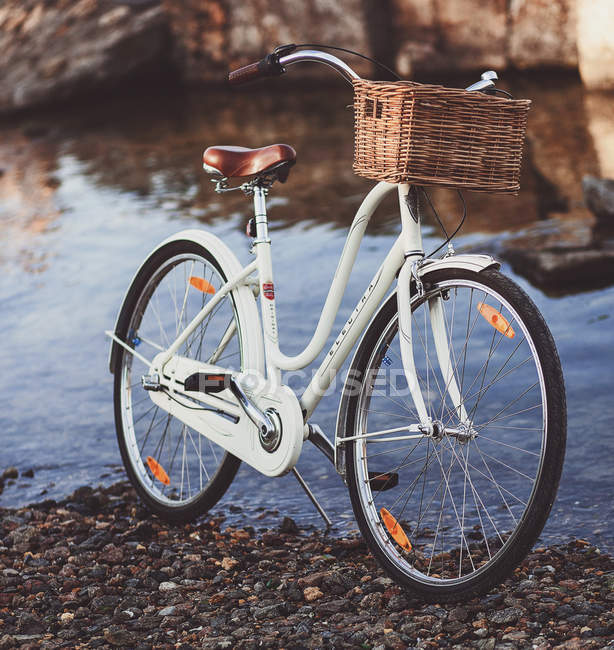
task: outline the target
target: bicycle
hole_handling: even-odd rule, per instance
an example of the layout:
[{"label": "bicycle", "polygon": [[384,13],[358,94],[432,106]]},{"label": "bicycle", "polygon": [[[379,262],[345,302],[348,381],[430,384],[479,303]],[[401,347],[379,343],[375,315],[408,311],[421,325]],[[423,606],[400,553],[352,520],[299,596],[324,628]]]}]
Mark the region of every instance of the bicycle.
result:
[{"label": "bicycle", "polygon": [[[125,468],[141,499],[152,512],[175,523],[190,520],[210,509],[224,495],[242,460],[270,478],[293,472],[327,522],[331,523],[295,467],[305,440],[313,442],[335,466],[347,485],[358,526],[375,558],[396,581],[424,599],[442,602],[475,595],[502,581],[525,556],[541,532],[555,497],[563,462],[566,433],[565,392],[559,358],[548,327],[531,299],[499,270],[500,264],[488,255],[456,254],[448,237],[448,249],[442,257],[426,256],[422,248],[419,191],[408,183],[378,182],[364,199],[351,226],[313,337],[301,353],[290,358],[280,351],[266,197],[275,181],[285,182],[297,155],[288,144],[258,148],[210,147],[204,152],[203,168],[212,175],[218,192],[241,190],[253,199],[255,217],[247,224],[254,260],[243,267],[225,244],[206,230],[185,230],[166,239],[145,259],[127,291],[111,336],[110,369],[114,376],[114,405],[118,440]],[[328,338],[369,220],[381,201],[392,192],[398,193],[401,232],[300,398],[282,382],[282,371],[302,369],[319,356]],[[323,51],[281,47],[259,62],[229,73],[234,83],[283,73],[290,65],[304,61],[325,63],[350,81],[359,77],[344,61]],[[310,419],[320,399],[360,337],[342,392],[333,444]],[[491,72],[467,90],[481,90],[495,86]],[[248,178],[239,186],[229,186],[229,178]]]}]

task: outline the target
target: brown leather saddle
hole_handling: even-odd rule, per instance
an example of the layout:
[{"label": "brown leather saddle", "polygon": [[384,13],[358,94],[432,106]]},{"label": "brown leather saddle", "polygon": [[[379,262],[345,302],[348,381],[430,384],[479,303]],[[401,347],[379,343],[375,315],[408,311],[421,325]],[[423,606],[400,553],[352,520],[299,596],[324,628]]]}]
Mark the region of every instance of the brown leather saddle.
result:
[{"label": "brown leather saddle", "polygon": [[274,173],[280,182],[285,182],[288,176],[290,168],[296,161],[296,152],[292,147],[286,144],[274,144],[269,146],[253,149],[235,146],[213,146],[206,149],[203,155],[203,166],[206,172],[217,174],[227,178],[252,176],[264,173]]}]

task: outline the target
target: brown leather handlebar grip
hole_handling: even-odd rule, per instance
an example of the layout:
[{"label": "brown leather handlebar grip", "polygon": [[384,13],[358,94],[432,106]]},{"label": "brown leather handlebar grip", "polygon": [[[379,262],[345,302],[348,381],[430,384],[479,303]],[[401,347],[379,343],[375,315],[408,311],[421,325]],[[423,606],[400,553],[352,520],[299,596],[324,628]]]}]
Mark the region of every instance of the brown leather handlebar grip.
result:
[{"label": "brown leather handlebar grip", "polygon": [[259,78],[262,74],[262,68],[261,61],[259,61],[242,67],[230,72],[228,75],[228,79],[229,83],[237,85],[243,83]]}]

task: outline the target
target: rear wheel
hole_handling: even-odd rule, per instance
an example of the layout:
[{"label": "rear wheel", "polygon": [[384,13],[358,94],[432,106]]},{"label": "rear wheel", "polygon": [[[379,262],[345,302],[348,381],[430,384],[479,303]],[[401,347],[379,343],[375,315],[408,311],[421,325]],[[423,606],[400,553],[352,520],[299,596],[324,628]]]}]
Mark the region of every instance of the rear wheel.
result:
[{"label": "rear wheel", "polygon": [[[238,470],[240,460],[154,404],[149,394],[141,385],[141,377],[149,370],[140,360],[119,347],[114,369],[114,401],[117,436],[122,457],[128,476],[148,508],[160,516],[175,522],[188,521],[210,509],[224,494]],[[222,268],[209,251],[195,242],[182,240],[172,242],[155,251],[145,263],[134,281],[122,307],[115,333],[149,360],[169,345],[226,281]],[[178,354],[188,358],[221,365],[236,370],[241,370],[244,358],[240,324],[235,304],[229,293],[213,310],[187,340]]]},{"label": "rear wheel", "polygon": [[[566,413],[563,379],[555,344],[536,306],[516,284],[495,271],[474,272],[444,269],[429,275],[424,298],[414,298],[411,306],[413,346],[418,378],[429,416],[436,426],[429,436],[407,428],[419,423],[404,374],[399,347],[396,294],[384,305],[368,329],[357,352],[346,391],[345,436],[373,435],[346,443],[347,476],[353,508],[361,530],[375,556],[393,577],[426,600],[448,601],[481,593],[504,579],[525,556],[545,524],[556,493],[563,462],[566,434]],[[428,307],[437,301],[443,310],[450,362],[466,414],[452,402],[436,352]]]}]

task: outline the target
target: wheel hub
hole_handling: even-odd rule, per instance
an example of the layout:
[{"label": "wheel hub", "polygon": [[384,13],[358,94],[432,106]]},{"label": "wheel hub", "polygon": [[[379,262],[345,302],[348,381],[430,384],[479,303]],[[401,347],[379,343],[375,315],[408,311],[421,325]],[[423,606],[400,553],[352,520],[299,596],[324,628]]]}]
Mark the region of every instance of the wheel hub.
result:
[{"label": "wheel hub", "polygon": [[456,438],[460,444],[465,444],[477,437],[477,432],[471,427],[461,422],[456,428],[450,427],[446,427],[444,430],[444,434],[450,437]]}]

